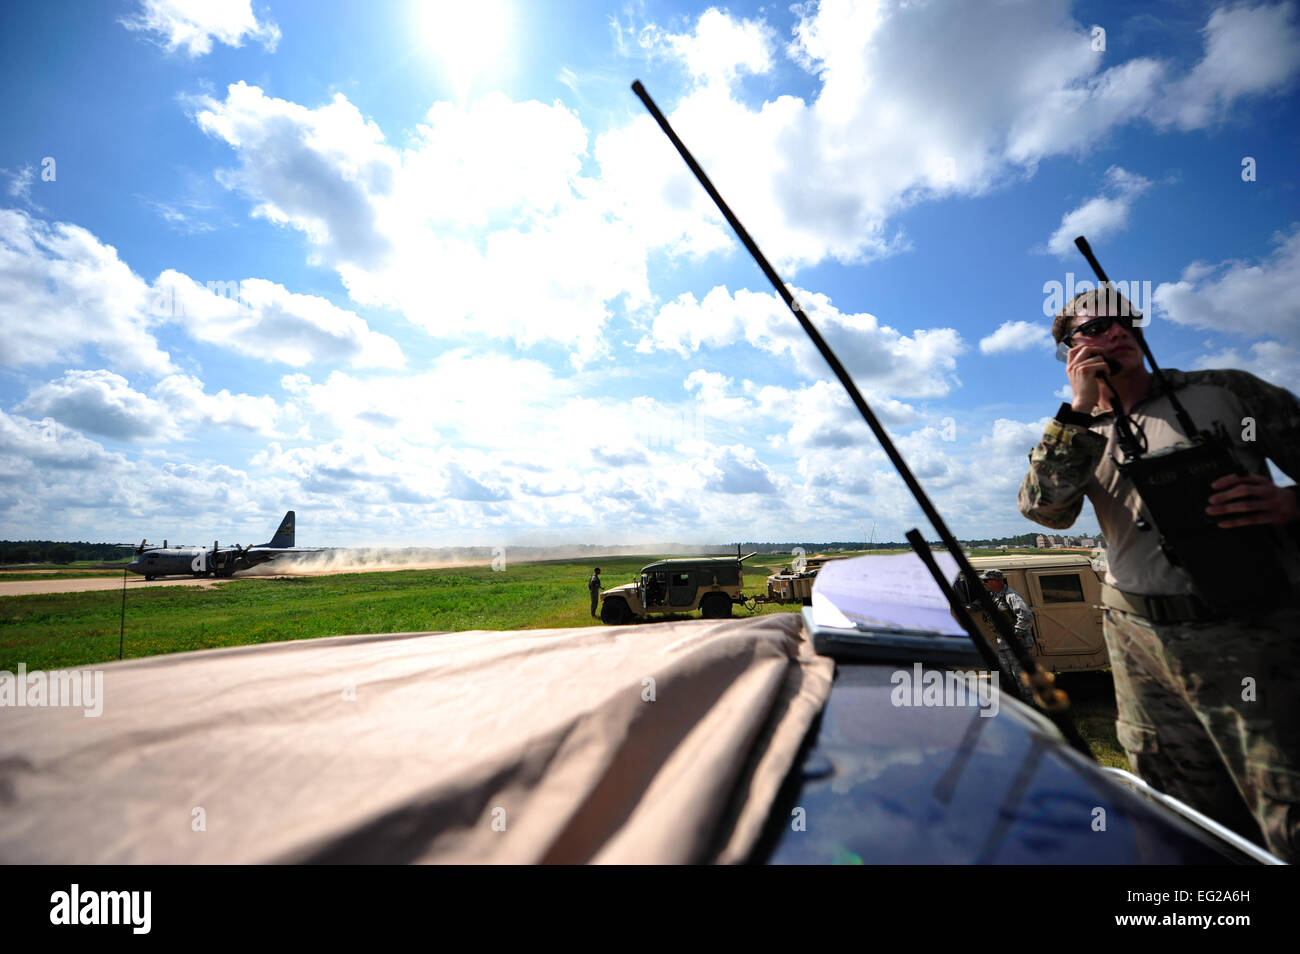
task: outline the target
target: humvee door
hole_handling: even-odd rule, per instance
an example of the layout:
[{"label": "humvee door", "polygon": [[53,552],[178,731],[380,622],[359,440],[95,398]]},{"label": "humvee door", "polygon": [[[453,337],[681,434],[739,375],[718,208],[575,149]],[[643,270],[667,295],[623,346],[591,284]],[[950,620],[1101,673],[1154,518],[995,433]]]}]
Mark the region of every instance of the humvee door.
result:
[{"label": "humvee door", "polygon": [[689,606],[695,602],[696,585],[692,572],[683,570],[671,572],[669,578],[669,605],[675,607]]},{"label": "humvee door", "polygon": [[[1109,664],[1101,628],[1100,591],[1095,572],[1088,566],[1077,567],[1056,567],[1026,570],[1030,598],[1035,614],[1041,652],[1047,657],[1058,657],[1047,665],[1058,668],[1100,668]],[[1096,660],[1085,657],[1096,656]]]}]

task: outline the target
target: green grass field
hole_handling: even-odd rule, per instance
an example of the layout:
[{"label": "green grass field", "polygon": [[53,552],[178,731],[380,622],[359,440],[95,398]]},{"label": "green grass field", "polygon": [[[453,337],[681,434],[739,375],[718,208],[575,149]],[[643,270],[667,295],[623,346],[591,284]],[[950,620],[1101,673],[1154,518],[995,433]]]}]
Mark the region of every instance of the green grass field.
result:
[{"label": "green grass field", "polygon": [[1081,735],[1089,744],[1099,763],[1105,766],[1129,769],[1127,757],[1119,743],[1116,730],[1117,713],[1112,676],[1110,670],[1098,672],[1081,672],[1062,674],[1057,677],[1057,686],[1065,691],[1071,702],[1071,712]]},{"label": "green grass field", "polygon": [[[262,642],[361,633],[484,629],[503,630],[603,625],[590,617],[587,584],[591,563],[549,562],[509,565],[499,573],[487,567],[380,572],[273,579],[235,579],[208,586],[153,587],[128,591],[126,610],[124,658]],[[117,659],[122,598],[120,590],[0,597],[0,668],[12,671],[20,660],[31,670],[79,666]],[[602,559],[602,579],[607,587],[634,579],[646,557]],[[748,565],[746,593],[763,592],[768,568]],[[759,606],[761,612],[795,611],[797,606]]]}]

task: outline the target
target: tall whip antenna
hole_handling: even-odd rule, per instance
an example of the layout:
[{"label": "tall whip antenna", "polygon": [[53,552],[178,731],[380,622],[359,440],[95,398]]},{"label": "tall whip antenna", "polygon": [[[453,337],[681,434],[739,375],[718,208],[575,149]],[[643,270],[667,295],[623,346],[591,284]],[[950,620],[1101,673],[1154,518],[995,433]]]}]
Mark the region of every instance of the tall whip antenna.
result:
[{"label": "tall whip antenna", "polygon": [[[1075,749],[1092,759],[1092,752],[1068,714],[1069,700],[1055,685],[1052,675],[1042,670],[1016,638],[1007,619],[996,608],[990,595],[954,537],[842,364],[810,321],[797,301],[729,207],[638,80],[632,83],[632,89],[670,140],[835,374],[953,558],[967,581],[970,594],[974,596],[1020,664],[1037,701]],[[957,617],[986,661],[993,657],[991,649],[979,634],[968,614],[958,612],[961,602],[950,596]],[[918,533],[908,538],[944,593],[952,593],[935,563],[919,552],[925,548]],[[997,666],[1001,679],[1010,680],[1010,675]]]}]

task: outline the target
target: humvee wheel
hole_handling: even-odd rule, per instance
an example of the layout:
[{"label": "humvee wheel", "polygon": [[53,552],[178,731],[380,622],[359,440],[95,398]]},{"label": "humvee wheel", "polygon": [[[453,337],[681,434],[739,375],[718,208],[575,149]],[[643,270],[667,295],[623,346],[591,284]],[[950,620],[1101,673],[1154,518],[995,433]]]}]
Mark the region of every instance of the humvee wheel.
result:
[{"label": "humvee wheel", "polygon": [[145,578],[146,581],[152,581],[156,578],[152,575],[146,575]]},{"label": "humvee wheel", "polygon": [[626,600],[620,597],[612,597],[603,601],[601,609],[601,621],[607,624],[617,625],[629,622],[632,615]]},{"label": "humvee wheel", "polygon": [[732,603],[726,595],[721,593],[713,593],[705,596],[701,603],[702,614],[704,618],[724,619],[732,617]]}]

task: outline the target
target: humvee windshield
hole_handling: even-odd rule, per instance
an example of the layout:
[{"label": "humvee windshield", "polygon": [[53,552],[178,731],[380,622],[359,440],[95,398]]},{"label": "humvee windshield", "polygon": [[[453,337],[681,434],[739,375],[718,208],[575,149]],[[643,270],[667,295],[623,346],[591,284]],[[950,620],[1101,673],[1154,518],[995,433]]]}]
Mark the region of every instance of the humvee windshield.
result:
[{"label": "humvee windshield", "polygon": [[643,572],[641,576],[641,584],[644,594],[644,602],[646,606],[662,605],[667,591],[667,573],[663,571]]}]

